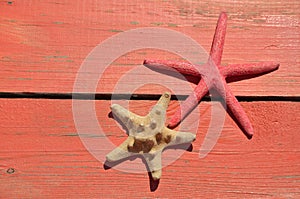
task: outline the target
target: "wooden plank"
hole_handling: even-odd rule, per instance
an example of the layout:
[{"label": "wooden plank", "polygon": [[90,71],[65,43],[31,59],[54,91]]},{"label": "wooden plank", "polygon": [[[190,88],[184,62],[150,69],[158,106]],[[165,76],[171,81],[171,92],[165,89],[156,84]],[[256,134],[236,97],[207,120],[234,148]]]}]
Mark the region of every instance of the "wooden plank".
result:
[{"label": "wooden plank", "polygon": [[[299,27],[300,5],[298,0],[286,2],[277,0],[269,1],[248,1],[238,2],[224,1],[213,2],[207,1],[146,1],[122,2],[114,1],[106,2],[102,1],[56,0],[38,1],[34,0],[22,1],[11,1],[1,0],[0,13],[1,11],[0,24],[1,35],[0,40],[0,91],[15,92],[72,92],[75,79],[81,64],[90,51],[98,44],[114,35],[131,29],[147,27],[154,27],[171,29],[187,35],[192,38],[209,51],[218,15],[221,11],[225,11],[229,14],[228,26],[223,59],[223,64],[234,63],[248,63],[260,61],[275,61],[280,62],[281,66],[279,70],[266,76],[230,84],[236,95],[254,96],[261,95],[298,96],[300,71],[299,62],[300,31]],[[174,55],[154,50],[142,50],[131,52],[116,60],[101,77],[96,92],[112,92],[120,77],[125,74],[131,69],[142,64],[144,58],[154,58],[173,59]],[[144,73],[133,76],[138,80],[143,80],[146,74],[152,79],[156,78],[145,69]],[[149,93],[161,93],[161,90],[147,88]],[[179,85],[183,82],[175,78],[171,80],[174,85]],[[183,88],[178,94],[188,94]],[[83,85],[92,81],[87,78]]]},{"label": "wooden plank", "polygon": [[[182,156],[174,162],[163,169],[163,175],[158,188],[155,192],[150,192],[148,176],[145,172],[138,174],[123,172],[116,169],[104,170],[102,163],[94,158],[83,145],[76,131],[72,110],[72,100],[10,100],[0,99],[0,106],[1,111],[0,118],[0,149],[0,172],[0,192],[2,197],[9,198],[52,198],[55,194],[55,198],[113,198],[117,197],[146,198],[154,197],[165,198],[181,197],[188,198],[225,198],[229,197],[258,198],[299,198],[300,174],[299,176],[300,158],[299,112],[300,104],[289,102],[266,102],[241,103],[254,127],[255,135],[250,141],[245,138],[231,119],[227,115],[222,133],[214,149],[203,159],[199,159],[199,150],[211,120],[211,103],[205,102],[200,104],[200,125],[198,129],[197,139],[193,144],[193,152],[184,152]],[[126,136],[113,119],[108,117],[110,101],[95,101],[97,119],[111,141],[116,144],[122,142]],[[135,101],[131,100],[129,104],[132,111],[143,115],[156,101]],[[179,104],[173,100],[168,110],[168,115],[172,114],[174,108]],[[174,153],[174,150],[167,150],[163,154]],[[92,140],[100,137],[90,135]],[[87,103],[92,101],[81,101]]]}]

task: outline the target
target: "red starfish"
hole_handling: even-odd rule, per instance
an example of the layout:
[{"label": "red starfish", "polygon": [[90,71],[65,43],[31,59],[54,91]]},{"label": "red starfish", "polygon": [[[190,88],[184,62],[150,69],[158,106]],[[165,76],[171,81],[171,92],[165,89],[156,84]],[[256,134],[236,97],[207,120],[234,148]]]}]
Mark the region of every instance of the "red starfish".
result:
[{"label": "red starfish", "polygon": [[246,138],[251,139],[253,135],[253,128],[246,114],[228,86],[227,82],[237,81],[243,79],[251,78],[257,76],[279,69],[279,64],[271,62],[263,62],[252,64],[233,64],[225,67],[220,65],[223,49],[226,31],[226,24],[227,18],[226,13],[221,13],[217,25],[210,53],[210,56],[207,63],[201,66],[192,64],[173,61],[151,60],[145,60],[143,65],[165,70],[176,70],[182,74],[189,75],[201,78],[193,93],[185,100],[177,110],[171,119],[168,126],[172,128],[176,127],[180,122],[184,118],[194,109],[201,100],[201,98],[207,94],[209,90],[214,89],[222,96],[226,103],[227,111],[243,132],[248,137]]}]

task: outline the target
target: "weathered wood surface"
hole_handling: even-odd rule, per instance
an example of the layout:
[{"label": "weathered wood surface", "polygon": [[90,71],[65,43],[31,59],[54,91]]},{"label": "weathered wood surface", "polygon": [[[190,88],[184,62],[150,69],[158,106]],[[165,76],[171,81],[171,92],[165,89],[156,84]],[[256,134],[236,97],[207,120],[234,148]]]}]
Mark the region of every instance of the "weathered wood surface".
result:
[{"label": "weathered wood surface", "polygon": [[[200,115],[200,125],[197,130],[197,139],[193,144],[193,152],[184,152],[180,158],[163,169],[163,175],[156,192],[150,192],[148,173],[136,174],[121,172],[115,168],[104,170],[103,163],[97,160],[85,147],[78,134],[73,116],[71,100],[8,99],[2,98],[0,102],[0,198],[105,198],[124,197],[148,198],[152,197],[169,198],[300,198],[300,139],[299,134],[300,106],[299,102],[243,102],[242,105],[254,127],[255,134],[252,140],[247,140],[236,125],[227,115],[222,133],[214,149],[203,159],[199,159],[199,151],[211,121],[210,108],[211,103],[202,101],[199,107]],[[209,52],[219,12],[226,11],[229,17],[222,64],[226,65],[230,63],[248,63],[262,61],[278,61],[281,65],[278,71],[253,79],[232,83],[230,85],[235,95],[246,96],[299,96],[300,92],[299,80],[300,76],[299,52],[300,40],[300,2],[296,0],[287,2],[282,0],[262,1],[167,1],[126,1],[32,0],[14,1],[0,0],[0,92],[30,92],[71,93],[81,64],[95,46],[113,36],[132,29],[150,27],[174,30],[189,36]],[[166,90],[171,90],[175,94],[189,94],[195,85],[182,80],[153,72],[141,65],[145,58],[172,59],[182,59],[169,52],[155,49],[142,49],[125,54],[114,61],[101,75],[95,91],[99,93],[126,93],[131,86],[135,93],[150,94],[160,94]],[[99,123],[104,129],[109,139],[116,145],[122,142],[127,136],[113,119],[108,117],[110,99],[95,101],[95,108]],[[155,101],[131,100],[130,111],[145,115]],[[78,84],[82,91],[91,91],[89,85],[94,79],[86,79]],[[171,116],[179,102],[172,101],[167,116]],[[90,140],[99,139],[99,135],[89,134]],[[162,85],[146,84],[148,80]],[[129,82],[122,84],[121,77]],[[168,150],[163,153],[171,153],[175,150]]]},{"label": "weathered wood surface", "polygon": [[[299,80],[300,74],[299,58],[300,30],[299,26],[300,4],[298,0],[288,2],[276,0],[270,1],[240,2],[220,1],[214,3],[209,1],[119,1],[91,1],[68,0],[58,1],[54,0],[42,1],[31,0],[25,1],[11,1],[1,0],[0,13],[0,42],[1,46],[0,53],[0,91],[17,92],[72,92],[75,79],[81,64],[90,51],[98,44],[116,34],[140,27],[155,27],[173,29],[194,39],[209,52],[218,15],[222,11],[226,11],[229,16],[227,33],[222,63],[248,63],[262,61],[279,61],[281,65],[278,71],[259,78],[238,82],[230,84],[236,95],[254,96],[261,95],[297,96],[300,92]],[[131,69],[142,64],[144,58],[156,58],[171,59],[172,56],[155,51],[140,50],[126,54],[123,58],[118,59],[109,67],[98,84],[97,92],[111,92],[119,78]],[[151,75],[146,72],[135,76],[138,79],[144,79],[143,75]],[[151,90],[149,92],[161,94],[161,90]],[[173,84],[181,84],[177,79],[172,79]],[[187,94],[185,90],[181,90],[179,94]]]},{"label": "weathered wood surface", "polygon": [[[198,129],[197,140],[193,143],[193,152],[186,152],[177,160],[163,169],[163,175],[158,188],[155,192],[150,192],[149,181],[147,173],[134,174],[119,171],[116,169],[104,170],[102,162],[96,160],[83,145],[74,126],[71,100],[9,100],[1,99],[0,132],[1,163],[0,188],[1,197],[8,198],[52,198],[101,198],[130,197],[135,198],[148,197],[171,198],[175,197],[192,198],[228,198],[232,197],[255,198],[300,198],[300,177],[299,173],[300,165],[300,144],[299,125],[300,113],[294,111],[300,108],[300,103],[284,102],[270,102],[242,103],[254,127],[255,135],[251,141],[247,140],[232,120],[227,116],[222,133],[214,149],[203,159],[199,159],[199,150],[211,119],[210,108],[210,103],[204,102],[200,104],[201,121]],[[113,119],[107,117],[110,101],[97,101],[95,106],[99,122],[104,128],[108,138],[116,144],[120,143],[126,138],[126,134],[118,127]],[[142,115],[156,102],[152,101],[131,101],[130,106],[137,113]],[[173,100],[168,110],[168,115],[172,114],[173,108],[179,104]],[[14,173],[9,174],[9,168],[14,168]],[[91,139],[97,139],[96,135],[90,135]],[[163,154],[174,151],[170,149]]]}]

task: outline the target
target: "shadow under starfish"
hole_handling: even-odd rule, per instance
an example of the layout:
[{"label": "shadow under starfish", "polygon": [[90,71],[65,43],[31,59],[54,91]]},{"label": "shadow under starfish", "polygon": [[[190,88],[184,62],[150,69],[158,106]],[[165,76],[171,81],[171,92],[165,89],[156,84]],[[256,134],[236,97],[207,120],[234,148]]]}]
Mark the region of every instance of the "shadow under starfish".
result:
[{"label": "shadow under starfish", "polygon": [[[108,170],[120,164],[125,161],[133,161],[137,159],[137,158],[141,158],[142,161],[146,168],[148,172],[149,182],[149,187],[151,192],[156,191],[159,185],[160,179],[155,179],[152,177],[152,173],[146,161],[141,154],[137,154],[134,156],[129,157],[116,161],[112,162],[108,161],[105,161],[103,165],[104,170]],[[181,144],[179,145],[166,147],[163,151],[170,149],[176,150],[180,149],[181,150],[185,150],[189,152],[192,152],[193,150],[193,145],[188,143],[189,144]]]},{"label": "shadow under starfish", "polygon": [[234,64],[226,66],[221,66],[221,60],[225,38],[226,31],[227,15],[221,12],[217,25],[209,57],[207,63],[203,65],[198,65],[182,62],[158,60],[144,60],[144,65],[157,71],[173,75],[175,70],[187,77],[192,76],[192,83],[198,78],[198,84],[193,92],[181,105],[177,110],[169,122],[168,127],[175,128],[198,104],[201,100],[208,92],[213,90],[217,91],[224,100],[223,106],[225,106],[227,111],[248,139],[251,139],[253,135],[253,128],[246,114],[236,98],[235,97],[228,86],[227,83],[260,76],[276,70],[279,68],[279,63],[269,62],[264,62],[249,64]]}]

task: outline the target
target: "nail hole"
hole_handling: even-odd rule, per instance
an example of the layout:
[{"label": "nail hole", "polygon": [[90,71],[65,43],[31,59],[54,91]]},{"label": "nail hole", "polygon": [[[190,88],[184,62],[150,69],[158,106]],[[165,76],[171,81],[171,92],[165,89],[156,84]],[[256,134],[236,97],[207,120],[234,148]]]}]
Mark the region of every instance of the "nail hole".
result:
[{"label": "nail hole", "polygon": [[9,168],[9,170],[8,168],[6,172],[9,174],[13,174],[15,171],[15,169],[13,168]]}]

